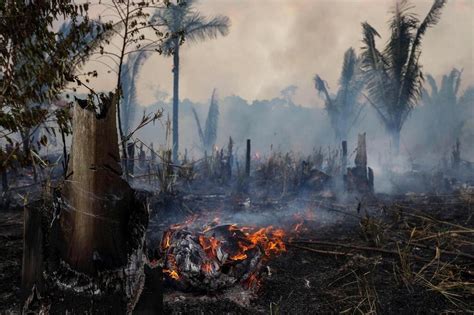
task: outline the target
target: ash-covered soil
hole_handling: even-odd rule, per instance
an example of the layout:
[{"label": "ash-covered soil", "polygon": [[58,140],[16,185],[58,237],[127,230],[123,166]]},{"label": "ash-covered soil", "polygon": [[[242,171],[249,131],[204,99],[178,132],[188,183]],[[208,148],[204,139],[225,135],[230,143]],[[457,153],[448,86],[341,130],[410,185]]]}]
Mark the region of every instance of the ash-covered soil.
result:
[{"label": "ash-covered soil", "polygon": [[[173,218],[168,221],[183,221],[192,216],[200,217],[204,221],[219,215],[224,223],[232,220],[240,224],[252,219],[251,224],[273,225],[287,227],[287,251],[270,259],[261,270],[260,285],[248,291],[238,286],[229,291],[204,294],[179,292],[169,286],[165,288],[165,310],[167,314],[262,314],[369,313],[392,314],[469,312],[474,310],[474,251],[473,192],[467,190],[443,196],[409,195],[395,197],[381,196],[361,201],[343,202],[321,197],[298,197],[279,200],[257,200],[218,195],[183,196],[174,206],[174,216],[165,215],[164,210],[155,212],[149,227],[149,247],[169,222],[160,218]],[[0,213],[0,313],[20,312],[20,281],[22,246],[22,209],[3,209]],[[301,228],[294,232],[295,223],[303,223]]]}]

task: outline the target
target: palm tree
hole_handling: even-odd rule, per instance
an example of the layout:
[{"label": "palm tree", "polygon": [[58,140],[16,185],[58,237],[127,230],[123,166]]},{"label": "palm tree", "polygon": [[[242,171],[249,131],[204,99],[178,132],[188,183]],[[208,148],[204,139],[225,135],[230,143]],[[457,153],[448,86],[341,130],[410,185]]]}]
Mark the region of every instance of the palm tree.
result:
[{"label": "palm tree", "polygon": [[353,48],[349,48],[344,55],[344,59],[343,66],[339,83],[340,87],[335,97],[331,97],[328,91],[326,82],[317,74],[314,79],[315,87],[320,95],[324,96],[325,104],[325,108],[330,118],[331,124],[338,140],[346,140],[351,129],[357,122],[363,107],[359,101],[360,94],[364,86],[363,80],[361,80],[359,70],[359,60]]},{"label": "palm tree", "polygon": [[368,94],[367,100],[375,109],[386,129],[392,137],[392,144],[396,154],[399,150],[400,131],[406,119],[417,102],[421,94],[423,79],[419,58],[421,54],[421,44],[423,36],[428,28],[435,25],[439,21],[442,9],[447,0],[435,0],[425,19],[420,23],[419,19],[408,11],[412,8],[406,0],[401,0],[394,6],[393,17],[390,22],[391,36],[384,50],[380,51],[376,48],[375,37],[381,37],[371,25],[366,22],[362,24],[363,30],[363,39],[362,68],[365,78]]},{"label": "palm tree", "polygon": [[164,41],[162,46],[162,50],[165,55],[173,55],[173,147],[173,161],[177,163],[179,150],[178,125],[179,81],[179,55],[180,45],[186,40],[192,43],[201,41],[208,39],[216,38],[219,34],[224,36],[228,34],[230,23],[229,18],[225,16],[217,16],[209,18],[203,16],[194,8],[195,0],[187,0],[174,3],[170,3],[166,8],[159,10],[154,14],[153,18],[158,24],[163,26],[168,36]]},{"label": "palm tree", "polygon": [[200,121],[196,111],[194,107],[192,109],[197,126],[198,131],[200,138],[203,150],[208,152],[212,152],[216,143],[218,123],[219,111],[217,97],[216,93],[216,89],[214,89],[212,94],[209,108],[206,120],[204,132],[202,129]]},{"label": "palm tree", "polygon": [[462,72],[454,67],[449,74],[444,75],[439,86],[431,75],[427,75],[427,80],[431,89],[431,93],[427,90],[423,88],[422,93],[422,100],[425,106],[422,107],[423,117],[428,123],[430,132],[437,140],[436,142],[446,146],[447,142],[454,143],[459,136],[464,123],[469,118],[469,104],[473,105],[474,87],[472,86],[468,87],[460,97],[459,93],[459,89],[461,81]]}]

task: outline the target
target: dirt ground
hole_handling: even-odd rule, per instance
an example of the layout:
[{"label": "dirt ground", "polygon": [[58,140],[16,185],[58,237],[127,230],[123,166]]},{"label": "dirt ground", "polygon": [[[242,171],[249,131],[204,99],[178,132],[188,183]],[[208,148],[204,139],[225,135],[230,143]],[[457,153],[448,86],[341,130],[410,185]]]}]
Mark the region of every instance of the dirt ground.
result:
[{"label": "dirt ground", "polygon": [[[355,314],[362,313],[399,314],[462,313],[474,311],[474,229],[473,208],[474,194],[470,191],[444,196],[417,195],[394,197],[380,196],[361,206],[354,204],[346,208],[333,202],[318,200],[319,209],[315,217],[304,219],[304,228],[300,233],[289,234],[287,241],[287,251],[271,259],[262,270],[259,286],[250,291],[238,288],[237,293],[249,297],[244,301],[231,294],[217,293],[204,295],[177,292],[168,286],[165,291],[165,309],[167,314],[307,314],[330,313]],[[0,313],[20,313],[20,280],[22,249],[22,209],[1,209],[0,217]],[[231,208],[238,213],[234,218],[245,217],[263,207],[277,212],[282,208],[292,207],[294,202],[254,203],[249,206],[227,196],[214,196],[212,202],[206,197],[188,196],[184,201],[189,209],[181,217],[215,209]],[[315,199],[298,202],[298,206],[315,205]],[[157,228],[157,220],[151,220],[150,229]],[[276,221],[285,224],[285,217]],[[158,213],[157,218],[164,217]]]}]

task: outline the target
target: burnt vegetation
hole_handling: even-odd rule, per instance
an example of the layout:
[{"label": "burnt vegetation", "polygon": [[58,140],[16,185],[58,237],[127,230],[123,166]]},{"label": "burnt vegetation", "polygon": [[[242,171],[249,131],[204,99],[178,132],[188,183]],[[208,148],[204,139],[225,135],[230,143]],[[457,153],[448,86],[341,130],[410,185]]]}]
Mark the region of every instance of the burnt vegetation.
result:
[{"label": "burnt vegetation", "polygon": [[[377,49],[379,33],[367,22],[361,23],[361,49],[348,48],[343,55],[337,91],[329,87],[326,74],[315,69],[312,92],[322,100],[320,109],[296,104],[297,86],[289,84],[275,99],[248,102],[237,96],[220,97],[214,87],[206,105],[179,98],[180,50],[189,44],[229,34],[231,20],[225,16],[204,17],[193,0],[163,1],[101,1],[78,4],[70,0],[50,2],[8,0],[0,3],[0,161],[1,187],[0,212],[0,313],[83,314],[290,314],[339,313],[344,314],[473,313],[474,246],[473,239],[474,166],[472,153],[473,87],[460,88],[463,71],[454,68],[437,82],[434,76],[421,73],[431,65],[421,64],[422,40],[426,32],[438,23],[447,1],[435,0],[423,20],[414,14],[410,1],[396,1],[390,12],[390,35],[383,50]],[[141,112],[139,79],[149,59],[172,57],[173,98],[156,86],[156,103]],[[105,90],[96,82],[102,78],[113,83]]]}]

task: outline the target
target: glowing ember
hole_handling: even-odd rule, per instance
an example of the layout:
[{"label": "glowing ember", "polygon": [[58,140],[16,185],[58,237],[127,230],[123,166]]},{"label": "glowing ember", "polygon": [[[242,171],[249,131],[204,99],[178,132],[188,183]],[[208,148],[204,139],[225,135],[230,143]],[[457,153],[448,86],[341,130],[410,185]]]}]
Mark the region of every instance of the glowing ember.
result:
[{"label": "glowing ember", "polygon": [[231,257],[232,260],[243,260],[247,258],[247,255],[243,253],[240,253]]}]

